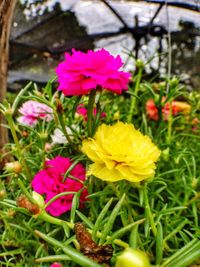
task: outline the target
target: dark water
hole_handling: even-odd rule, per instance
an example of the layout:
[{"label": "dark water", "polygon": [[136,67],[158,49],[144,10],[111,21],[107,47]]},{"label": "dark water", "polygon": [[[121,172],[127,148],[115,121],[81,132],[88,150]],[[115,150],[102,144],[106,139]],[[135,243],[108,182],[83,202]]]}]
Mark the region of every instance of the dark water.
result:
[{"label": "dark water", "polygon": [[[157,4],[148,4],[142,1],[137,2],[133,1],[109,1],[109,3],[131,30],[137,28],[136,35],[131,31],[126,31],[122,32],[124,25],[112,10],[101,1],[73,0],[63,0],[61,3],[61,10],[55,5],[55,1],[47,1],[46,7],[35,7],[31,6],[25,9],[21,6],[16,9],[13,25],[11,37],[9,84],[10,89],[19,89],[22,83],[28,80],[34,80],[41,83],[46,82],[54,73],[54,68],[63,57],[63,51],[69,51],[73,48],[84,50],[103,47],[109,50],[113,54],[120,54],[126,64],[127,69],[134,69],[134,59],[128,59],[127,52],[133,51],[132,53],[145,61],[154,56],[155,57],[148,66],[146,70],[149,73],[159,72],[162,76],[166,73],[168,60],[168,46],[167,31],[171,32],[172,66],[172,74],[181,75],[182,79],[196,89],[200,88],[200,63],[200,13],[179,8],[170,7],[166,8],[162,8],[158,15],[153,22],[154,28],[154,34],[148,29],[140,37],[140,32],[146,27],[158,8]],[[192,0],[188,3],[198,4],[196,0]],[[50,11],[49,13],[44,11],[47,6]],[[159,53],[163,55],[159,57],[155,55]],[[27,15],[30,18],[26,20]]]}]

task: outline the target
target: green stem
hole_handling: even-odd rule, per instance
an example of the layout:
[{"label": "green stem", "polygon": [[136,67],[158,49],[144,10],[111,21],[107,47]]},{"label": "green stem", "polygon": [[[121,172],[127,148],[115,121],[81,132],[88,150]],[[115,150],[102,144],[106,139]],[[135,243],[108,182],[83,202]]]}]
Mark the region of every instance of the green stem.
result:
[{"label": "green stem", "polygon": [[140,86],[141,78],[142,78],[143,68],[144,68],[142,64],[140,65],[139,66],[138,72],[135,85],[134,94],[136,95],[132,97],[131,100],[130,108],[127,119],[127,122],[131,122],[132,121],[132,117],[133,113],[136,113],[137,106],[135,105],[138,103],[136,103],[139,90]]},{"label": "green stem", "polygon": [[167,142],[170,143],[171,142],[172,130],[172,119],[173,121],[172,114],[172,100],[169,101],[169,106],[170,110],[169,108],[168,124],[168,129]]},{"label": "green stem", "polygon": [[93,133],[93,123],[94,125],[93,116],[93,112],[95,100],[96,90],[92,90],[89,95],[88,107],[87,112],[87,125],[88,133],[88,137],[92,137]]},{"label": "green stem", "polygon": [[151,226],[151,229],[155,237],[156,237],[157,230],[156,227],[153,217],[149,203],[148,195],[147,184],[148,183],[144,183],[143,189],[144,195],[145,212],[146,217],[149,222]]},{"label": "green stem", "polygon": [[62,220],[57,218],[50,215],[45,211],[42,211],[42,212],[32,217],[36,217],[50,223],[64,227],[62,226],[66,225],[68,228],[72,229],[74,228],[74,224],[69,222],[65,221]]},{"label": "green stem", "polygon": [[8,122],[9,127],[11,131],[12,136],[17,149],[17,154],[18,160],[21,160],[21,162],[24,168],[26,175],[30,181],[31,177],[31,174],[26,162],[26,161],[22,152],[22,148],[19,142],[15,128],[14,121],[13,123],[12,113],[13,115],[12,108],[11,110],[7,110],[5,113],[5,116]]},{"label": "green stem", "polygon": [[20,188],[23,193],[32,203],[37,204],[33,197],[31,195],[26,188],[24,184],[21,179],[18,179],[18,183]]},{"label": "green stem", "polygon": [[16,145],[18,157],[20,156],[21,146],[20,146],[18,138],[16,133],[15,128],[12,117],[12,110],[8,110],[5,112],[5,116],[8,122],[9,128],[10,126],[11,134],[12,134],[15,145]]},{"label": "green stem", "polygon": [[20,101],[23,95],[28,91],[31,86],[32,86],[33,82],[32,81],[28,83],[25,87],[21,89],[19,93],[16,97],[12,105],[12,108],[14,114]]},{"label": "green stem", "polygon": [[59,114],[61,115],[58,115],[58,118],[63,132],[69,144],[72,144],[72,141],[66,129],[66,127],[63,114]]},{"label": "green stem", "polygon": [[162,88],[160,88],[158,101],[155,101],[156,107],[157,105],[158,113],[158,125],[162,122],[163,118],[162,110],[163,108],[163,98],[164,92]]},{"label": "green stem", "polygon": [[[65,225],[71,229],[72,231],[74,228],[74,223],[73,223],[56,218],[50,215],[44,211],[43,210],[40,214],[35,216],[36,217],[50,223],[62,226],[63,227]],[[113,242],[115,244],[124,248],[130,247],[129,246],[129,244],[125,242],[120,239],[114,239]],[[98,231],[96,234],[97,237],[101,239],[102,233]],[[91,229],[87,229],[89,233],[92,233],[92,231]],[[107,235],[106,240],[109,240],[110,236],[108,236]]]},{"label": "green stem", "polygon": [[65,255],[54,255],[52,256],[47,256],[35,259],[36,264],[37,263],[52,262],[63,261],[67,261],[71,259],[67,256]]},{"label": "green stem", "polygon": [[129,239],[129,243],[131,248],[137,249],[138,245],[137,243],[138,241],[138,230],[139,224],[136,225],[135,224],[131,231]]},{"label": "green stem", "polygon": [[74,191],[71,191],[67,192],[63,192],[56,195],[52,198],[45,204],[44,209],[45,209],[50,205],[56,200],[61,197],[74,194],[78,193]]},{"label": "green stem", "polygon": [[70,257],[72,261],[73,261],[79,265],[83,266],[84,267],[100,267],[102,266],[85,256],[81,253],[72,248],[73,247],[66,246],[60,242],[55,239],[44,234],[43,233],[36,230],[35,232],[37,236],[38,236],[44,240],[52,245],[61,249],[62,249],[65,254]]}]

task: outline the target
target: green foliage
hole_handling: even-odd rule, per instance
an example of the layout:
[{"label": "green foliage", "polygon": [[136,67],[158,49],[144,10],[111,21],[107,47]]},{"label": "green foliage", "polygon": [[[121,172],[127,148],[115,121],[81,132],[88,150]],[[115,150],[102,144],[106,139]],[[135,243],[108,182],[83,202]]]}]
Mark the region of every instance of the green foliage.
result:
[{"label": "green foliage", "polygon": [[[5,170],[1,172],[0,203],[0,258],[1,266],[49,266],[53,262],[58,261],[69,267],[78,266],[96,267],[100,265],[83,255],[80,251],[73,229],[76,222],[83,222],[92,236],[94,241],[100,244],[111,244],[114,250],[111,265],[115,265],[116,256],[126,247],[136,248],[146,252],[150,259],[152,266],[169,267],[185,267],[199,259],[200,243],[199,219],[200,215],[200,145],[199,128],[194,130],[193,119],[199,119],[199,96],[197,92],[188,93],[176,78],[157,83],[143,82],[142,71],[138,71],[134,76],[129,92],[117,96],[107,92],[98,93],[89,103],[94,102],[99,110],[96,117],[88,119],[94,123],[89,125],[76,112],[77,105],[81,103],[88,105],[88,96],[80,97],[65,97],[58,92],[54,90],[54,79],[48,82],[45,88],[39,89],[36,84],[29,83],[14,100],[12,105],[7,102],[0,106],[1,110],[6,117],[11,131],[10,143],[6,145],[7,153],[3,157],[9,156],[22,165],[22,171],[18,173]],[[118,120],[131,122],[145,134],[151,137],[163,152],[157,165],[156,175],[146,183],[135,184],[125,181],[106,183],[94,177],[90,177],[85,184],[89,192],[88,200],[83,209],[79,208],[79,201],[80,193],[74,193],[73,203],[71,211],[57,218],[45,213],[42,206],[39,214],[32,214],[26,209],[19,206],[17,200],[23,193],[33,204],[38,204],[32,195],[31,181],[35,174],[43,168],[45,160],[60,155],[73,158],[76,165],[79,161],[87,166],[91,162],[81,153],[81,145],[83,140],[94,133],[98,125],[103,123],[112,124]],[[22,103],[28,100],[34,100],[45,104],[52,108],[54,113],[54,119],[47,123],[41,120],[34,128],[17,123],[18,110]],[[187,114],[180,113],[173,117],[170,113],[167,121],[163,119],[162,108],[167,102],[171,102],[176,98],[191,104],[191,112]],[[154,100],[158,108],[159,117],[157,121],[150,120],[146,114],[145,103],[150,97]],[[53,144],[48,150],[46,145],[52,143],[52,136],[56,127],[61,130],[68,141],[62,144]],[[106,117],[98,116],[102,112],[106,112]],[[67,125],[71,130],[70,134],[65,130]]]}]

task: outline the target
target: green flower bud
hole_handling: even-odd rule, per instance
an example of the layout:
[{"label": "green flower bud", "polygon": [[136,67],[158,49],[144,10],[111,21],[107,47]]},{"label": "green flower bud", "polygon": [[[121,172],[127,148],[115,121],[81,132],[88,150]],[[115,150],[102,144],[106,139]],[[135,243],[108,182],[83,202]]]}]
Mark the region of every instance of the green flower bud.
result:
[{"label": "green flower bud", "polygon": [[170,150],[169,147],[165,149],[164,149],[161,154],[161,156],[166,163],[169,159],[170,154]]},{"label": "green flower bud", "polygon": [[48,134],[44,132],[43,132],[39,134],[41,139],[44,140],[46,140],[48,138]]},{"label": "green flower bud", "polygon": [[144,62],[142,60],[138,59],[136,62],[136,67],[139,68],[144,68]]},{"label": "green flower bud", "polygon": [[5,116],[7,115],[8,116],[12,116],[13,115],[13,111],[12,108],[8,108],[7,110],[6,108],[5,114],[4,112]]},{"label": "green flower bud", "polygon": [[117,257],[117,259],[115,267],[150,267],[150,263],[147,255],[143,252],[142,251],[131,248],[126,248],[121,254],[121,255]]},{"label": "green flower bud", "polygon": [[46,205],[45,204],[43,197],[39,194],[37,192],[33,191],[32,194],[32,196],[35,201],[40,208],[42,208]]},{"label": "green flower bud", "polygon": [[6,195],[6,191],[3,189],[1,190],[0,191],[0,200],[4,199]]},{"label": "green flower bud", "polygon": [[172,88],[176,87],[179,83],[179,80],[175,77],[173,77],[169,82],[169,83]]}]

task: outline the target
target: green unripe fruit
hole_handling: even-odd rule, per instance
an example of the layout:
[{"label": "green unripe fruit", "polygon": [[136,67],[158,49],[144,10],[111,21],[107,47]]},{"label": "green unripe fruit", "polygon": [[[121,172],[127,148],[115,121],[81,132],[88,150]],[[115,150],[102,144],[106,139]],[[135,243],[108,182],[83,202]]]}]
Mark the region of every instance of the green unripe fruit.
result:
[{"label": "green unripe fruit", "polygon": [[117,258],[116,264],[115,267],[150,267],[150,263],[147,255],[143,252],[142,251],[131,248],[126,248]]}]

